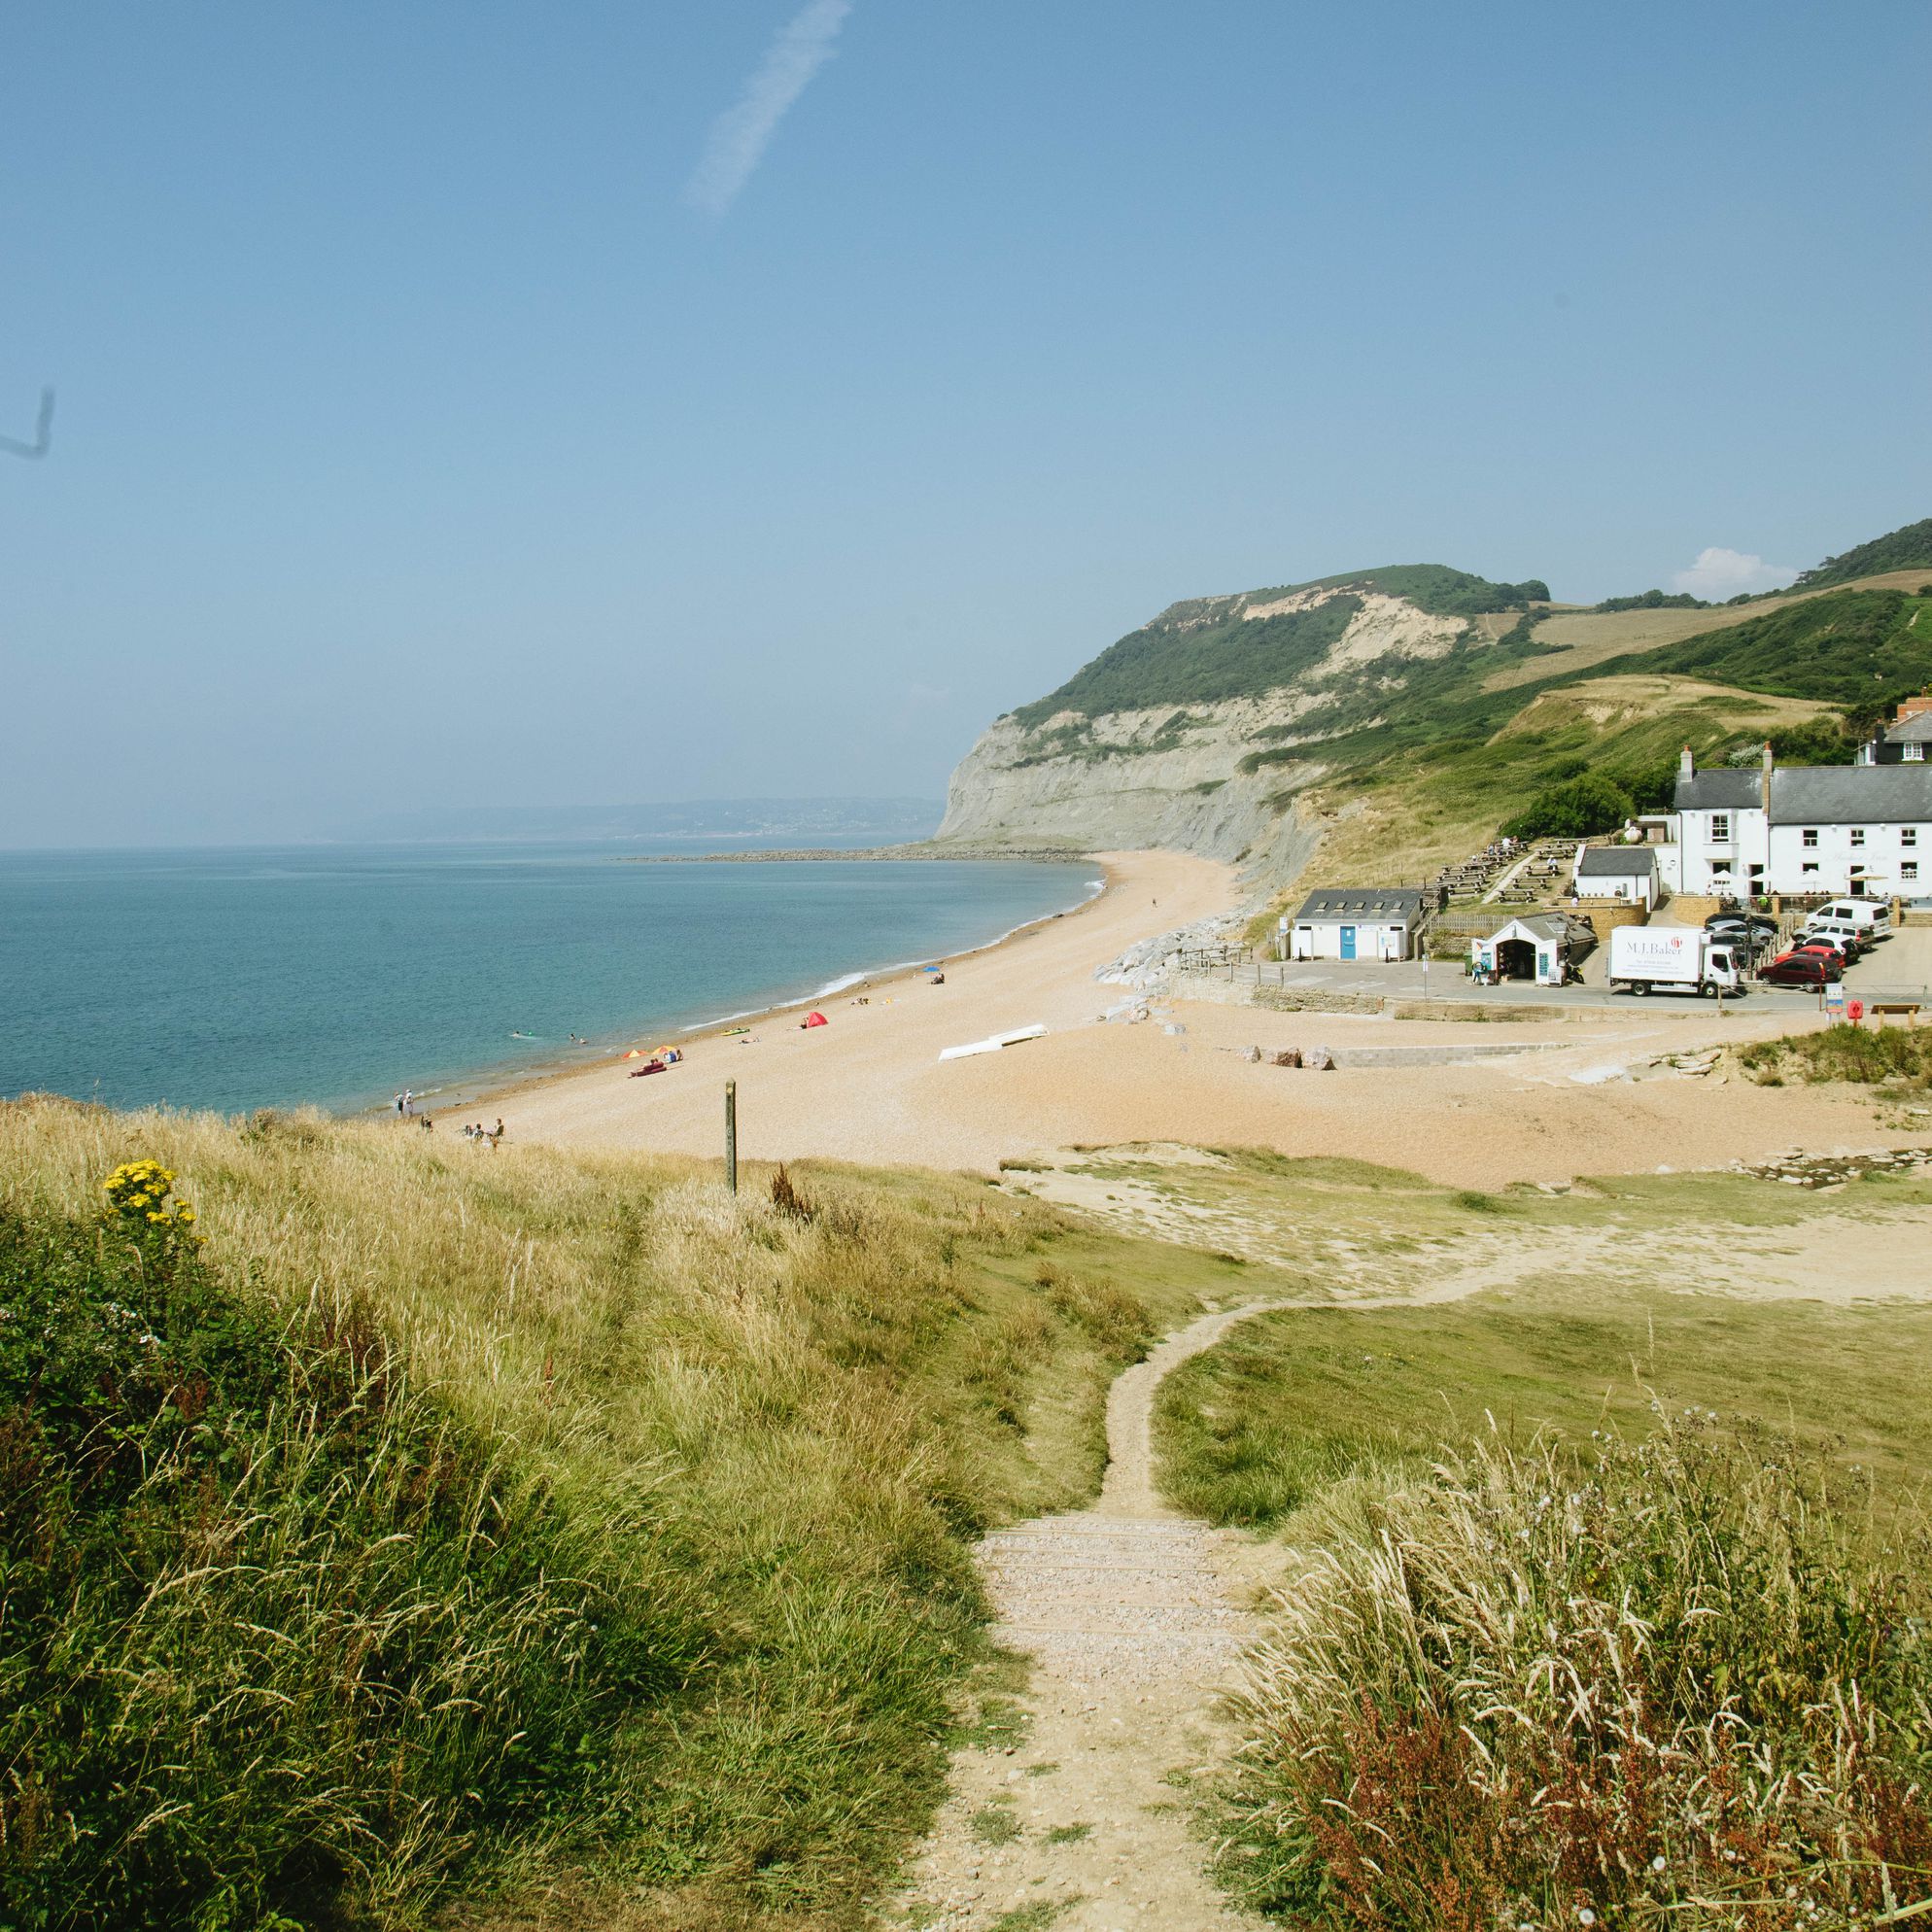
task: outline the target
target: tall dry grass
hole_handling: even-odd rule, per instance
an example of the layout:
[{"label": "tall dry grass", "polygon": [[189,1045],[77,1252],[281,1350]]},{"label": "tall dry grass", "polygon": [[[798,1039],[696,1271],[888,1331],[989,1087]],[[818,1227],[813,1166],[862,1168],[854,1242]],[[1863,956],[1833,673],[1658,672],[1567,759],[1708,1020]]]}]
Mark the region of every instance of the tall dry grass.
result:
[{"label": "tall dry grass", "polygon": [[1855,1479],[1767,1436],[1685,1412],[1636,1444],[1604,1435],[1584,1460],[1553,1444],[1523,1452],[1482,1439],[1419,1482],[1382,1492],[1359,1482],[1311,1512],[1306,1566],[1279,1599],[1273,1639],[1258,1653],[1240,1713],[1248,1738],[1228,1800],[1225,1870],[1243,1896],[1302,1925],[1340,1928],[1868,1926],[1932,1896],[1932,1597],[1923,1526],[1874,1512]]},{"label": "tall dry grass", "polygon": [[[346,1535],[383,1512],[343,1513],[348,1490],[293,1479],[303,1434],[285,1430],[272,1456],[236,1438],[215,1515],[257,1528],[198,1568],[179,1552],[148,1617],[188,1616],[176,1652],[223,1662],[288,1795],[276,1853],[252,1834],[245,1861],[184,1880],[205,1908],[229,1885],[241,1911],[315,1890],[383,1919],[408,1918],[456,1887],[540,1890],[569,1870],[701,1910],[808,1912],[855,1922],[868,1891],[939,1792],[954,1685],[982,1646],[983,1604],[962,1538],[996,1517],[1075,1500],[1098,1478],[1095,1419],[1106,1382],[1146,1332],[1118,1294],[1058,1274],[1043,1289],[1025,1256],[1058,1238],[1056,1218],[965,1181],[809,1171],[775,1199],[758,1184],[733,1200],[698,1162],[440,1144],[411,1128],[264,1116],[245,1124],[162,1113],[123,1115],[45,1099],[0,1107],[0,1207],[36,1228],[93,1214],[101,1176],[128,1157],[159,1157],[198,1206],[210,1277],[293,1332],[366,1321],[407,1390],[415,1435],[442,1416],[495,1473],[466,1487],[511,1559],[539,1550],[513,1501],[527,1496],[556,1559],[541,1574],[580,1578],[584,1597],[628,1605],[623,1709],[595,1701],[553,1817],[495,1810],[496,1773],[465,1774],[483,1801],[407,1823],[342,1773],[342,1726],[303,1763],[300,1724],[265,1720],[333,1651],[301,1603],[360,1601],[368,1616],[436,1633],[459,1675],[466,1644],[516,1648],[471,1617],[472,1575],[417,1564],[407,1528],[342,1562]],[[435,1725],[413,1706],[399,1722],[410,1748],[462,1765],[456,1736],[487,1742],[501,1712],[453,1690]],[[160,1762],[190,1768],[213,1679],[178,1671]],[[153,1786],[158,1802],[197,1812],[203,1848],[219,1846],[220,1792],[179,1768]],[[545,1606],[524,1624],[535,1668],[565,1669],[569,1649]],[[370,1441],[365,1482],[379,1487],[422,1454],[383,1456]],[[328,1834],[300,1822],[325,1798],[338,1809]],[[160,1628],[153,1622],[118,1635],[123,1650]],[[296,1847],[327,1844],[309,1870]]]}]

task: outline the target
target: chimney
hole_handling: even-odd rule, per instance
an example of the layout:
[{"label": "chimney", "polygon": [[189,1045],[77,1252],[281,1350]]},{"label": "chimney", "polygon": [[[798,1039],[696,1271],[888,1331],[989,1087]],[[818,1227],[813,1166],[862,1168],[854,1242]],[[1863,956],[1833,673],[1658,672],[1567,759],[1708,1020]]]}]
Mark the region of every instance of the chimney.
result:
[{"label": "chimney", "polygon": [[1679,778],[1689,778],[1695,775],[1694,755],[1690,746],[1686,743],[1681,751],[1678,769]]},{"label": "chimney", "polygon": [[1762,749],[1761,777],[1760,793],[1762,809],[1769,823],[1771,808],[1772,777],[1774,767],[1774,755],[1770,741],[1765,741]]}]

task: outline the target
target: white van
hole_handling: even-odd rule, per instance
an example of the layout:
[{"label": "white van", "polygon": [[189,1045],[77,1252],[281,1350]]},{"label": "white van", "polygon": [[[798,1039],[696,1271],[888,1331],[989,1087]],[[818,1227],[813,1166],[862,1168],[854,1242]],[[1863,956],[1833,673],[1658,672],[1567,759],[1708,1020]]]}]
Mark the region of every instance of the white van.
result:
[{"label": "white van", "polygon": [[1848,926],[1856,936],[1869,942],[1890,937],[1892,927],[1889,902],[1865,898],[1846,898],[1833,901],[1813,911],[1805,921],[1806,931],[1819,930],[1828,925]]}]

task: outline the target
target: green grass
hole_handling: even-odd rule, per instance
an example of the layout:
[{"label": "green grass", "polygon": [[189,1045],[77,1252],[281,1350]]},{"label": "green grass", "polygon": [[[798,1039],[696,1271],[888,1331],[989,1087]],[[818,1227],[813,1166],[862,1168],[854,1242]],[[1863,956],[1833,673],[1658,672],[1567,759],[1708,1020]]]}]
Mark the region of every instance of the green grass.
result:
[{"label": "green grass", "polygon": [[1051,1901],[1042,1901],[1003,1912],[992,1922],[993,1932],[1044,1932],[1082,1901],[1076,1897]]},{"label": "green grass", "polygon": [[[10,1216],[0,1347],[25,1350],[0,1384],[0,1922],[95,1922],[138,1897],[163,1921],[216,1929],[286,1915],[403,1926],[441,1910],[474,1922],[542,1897],[580,1900],[572,1924],[855,1926],[936,1804],[960,1726],[1018,1738],[1014,1663],[991,1650],[968,1542],[991,1523],[1087,1501],[1099,1482],[1104,1389],[1149,1332],[1173,1326],[1233,1269],[1091,1230],[971,1181],[799,1166],[783,1210],[754,1166],[735,1205],[698,1162],[506,1150],[486,1163],[397,1129],[270,1119],[248,1124],[41,1102],[0,1106],[0,1216]],[[148,1153],[179,1172],[209,1239],[181,1324],[141,1297],[154,1284],[92,1246],[101,1175]],[[141,1475],[103,1490],[79,1432],[31,1448],[55,1370],[79,1391],[108,1390],[112,1440],[137,1443],[170,1414]],[[90,1369],[96,1337],[183,1372]],[[240,1365],[214,1373],[211,1329]],[[133,1310],[127,1336],[92,1308]]]},{"label": "green grass", "polygon": [[973,1813],[968,1822],[970,1832],[977,1842],[991,1846],[999,1846],[1014,1843],[1021,1836],[1021,1827],[1012,1809],[1013,1798],[1003,1795]]},{"label": "green grass", "polygon": [[[1932,1418],[1912,1392],[1932,1383],[1932,1307],[1867,1309],[1596,1290],[1586,1295],[1544,1285],[1534,1293],[1422,1308],[1343,1313],[1313,1309],[1255,1318],[1163,1382],[1156,1416],[1164,1490],[1180,1504],[1216,1522],[1273,1527],[1362,1467],[1422,1469],[1442,1447],[1494,1424],[1507,1440],[1524,1443],[1545,1430],[1578,1450],[1608,1427],[1640,1436],[1652,1424],[1651,1388],[1669,1389],[1673,1403],[1765,1421],[1907,1487],[1932,1475]],[[1868,1263],[1883,1250],[1876,1231]]]},{"label": "green grass", "polygon": [[1763,1084],[1784,1084],[1787,1080],[1885,1086],[1920,1093],[1932,1081],[1932,1034],[1894,1025],[1870,1028],[1842,1021],[1807,1035],[1789,1036],[1756,1043],[1741,1051],[1739,1058],[1747,1071]]},{"label": "green grass", "polygon": [[1052,1827],[1046,1834],[1046,1842],[1050,1845],[1062,1845],[1082,1842],[1092,1834],[1093,1826],[1089,1823],[1081,1822],[1067,1825]]},{"label": "green grass", "polygon": [[1932,599],[1893,589],[1836,592],[1805,600],[1737,625],[1597,667],[1599,676],[1624,670],[1691,676],[1770,694],[1819,700],[1842,706],[1871,707],[1920,688],[1932,675]]}]

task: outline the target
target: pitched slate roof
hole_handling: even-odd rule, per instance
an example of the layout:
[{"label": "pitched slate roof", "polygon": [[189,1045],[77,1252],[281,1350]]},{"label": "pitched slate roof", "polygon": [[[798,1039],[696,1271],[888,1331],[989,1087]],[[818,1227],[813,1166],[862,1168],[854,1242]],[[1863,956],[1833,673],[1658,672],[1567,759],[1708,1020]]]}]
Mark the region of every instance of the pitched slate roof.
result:
[{"label": "pitched slate roof", "polygon": [[1932,711],[1919,713],[1892,725],[1883,734],[1885,741],[1892,743],[1932,742]]},{"label": "pitched slate roof", "polygon": [[1652,850],[1644,845],[1626,845],[1587,848],[1581,855],[1577,869],[1578,875],[1584,877],[1651,877],[1655,871],[1655,859]]},{"label": "pitched slate roof", "polygon": [[1422,914],[1426,894],[1419,888],[1332,888],[1311,891],[1295,916],[1296,923],[1349,922],[1371,919],[1416,922]]},{"label": "pitched slate roof", "polygon": [[1676,779],[1674,802],[1677,811],[1740,811],[1759,807],[1762,803],[1760,787],[1761,771],[1752,769],[1721,768],[1708,771],[1699,771],[1687,777],[1680,774]]},{"label": "pitched slate roof", "polygon": [[1539,940],[1565,942],[1570,938],[1570,921],[1567,915],[1558,914],[1518,915],[1506,921],[1488,937],[1487,943],[1494,944],[1514,933],[1523,933]]},{"label": "pitched slate roof", "polygon": [[1812,824],[1932,821],[1932,764],[1904,764],[1779,768],[1773,774],[1771,820],[1773,824]]}]

